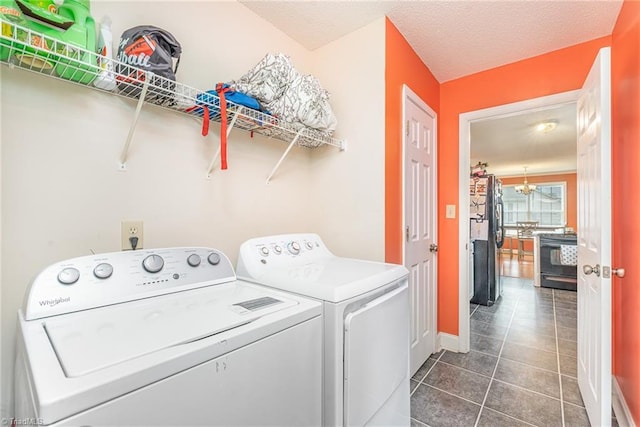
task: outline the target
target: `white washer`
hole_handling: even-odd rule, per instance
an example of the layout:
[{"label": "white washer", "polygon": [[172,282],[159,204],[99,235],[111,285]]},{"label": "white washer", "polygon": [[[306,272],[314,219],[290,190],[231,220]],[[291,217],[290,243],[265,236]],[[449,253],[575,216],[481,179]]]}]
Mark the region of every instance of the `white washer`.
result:
[{"label": "white washer", "polygon": [[290,234],[251,239],[241,245],[237,269],[238,278],[322,301],[324,313],[324,359],[323,424],[327,426],[396,425],[410,425],[409,394],[409,322],[408,271],[404,266],[336,257],[328,249],[317,234]]},{"label": "white washer", "polygon": [[170,248],[101,254],[72,259],[50,266],[36,277],[27,293],[24,306],[20,311],[16,366],[16,419],[23,424],[29,420],[34,424],[62,426],[73,425],[319,425],[322,417],[322,384],[321,371],[322,333],[321,304],[312,300],[238,281],[228,257],[216,250],[207,248]]}]

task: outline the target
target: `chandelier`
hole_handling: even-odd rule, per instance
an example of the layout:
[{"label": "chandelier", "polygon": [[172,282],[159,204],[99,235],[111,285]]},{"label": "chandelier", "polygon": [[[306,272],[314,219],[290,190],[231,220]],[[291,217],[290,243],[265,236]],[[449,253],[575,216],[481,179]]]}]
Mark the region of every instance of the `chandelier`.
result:
[{"label": "chandelier", "polygon": [[522,194],[527,195],[527,196],[532,193],[536,190],[537,186],[533,184],[529,184],[527,180],[527,167],[524,167],[524,181],[522,185],[516,185],[515,187],[515,191]]}]

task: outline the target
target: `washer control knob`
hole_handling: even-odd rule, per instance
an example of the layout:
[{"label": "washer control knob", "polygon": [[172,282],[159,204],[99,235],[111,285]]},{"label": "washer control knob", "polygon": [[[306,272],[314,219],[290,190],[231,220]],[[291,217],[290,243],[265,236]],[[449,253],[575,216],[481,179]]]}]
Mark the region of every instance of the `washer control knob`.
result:
[{"label": "washer control knob", "polygon": [[277,245],[275,246],[274,247],[274,252],[279,255],[280,254],[282,253],[282,250],[281,246]]},{"label": "washer control knob", "polygon": [[264,256],[268,256],[269,254],[269,249],[265,246],[260,249],[260,252],[263,257]]},{"label": "washer control knob", "polygon": [[209,264],[214,265],[215,265],[219,264],[221,259],[219,254],[214,252],[213,252],[211,253],[210,253],[207,259],[208,259]]},{"label": "washer control knob", "polygon": [[291,254],[296,255],[300,253],[300,248],[301,250],[299,243],[295,241],[293,241],[289,243],[287,248]]},{"label": "washer control knob", "polygon": [[106,279],[110,277],[112,275],[113,271],[113,267],[111,264],[105,263],[100,263],[94,268],[93,273],[96,278],[101,279]]},{"label": "washer control knob", "polygon": [[75,268],[71,267],[67,267],[60,271],[57,278],[60,283],[65,285],[69,285],[73,284],[79,280],[80,274],[79,270]]},{"label": "washer control knob", "polygon": [[150,273],[156,273],[162,270],[164,266],[164,261],[162,257],[158,255],[154,254],[148,256],[143,260],[142,265],[145,270]]},{"label": "washer control knob", "polygon": [[187,261],[188,265],[192,267],[196,267],[200,265],[201,261],[201,259],[199,255],[195,254],[191,254],[187,259]]},{"label": "washer control knob", "polygon": [[312,250],[313,248],[313,244],[311,242],[307,241],[305,244],[305,245],[308,250]]}]

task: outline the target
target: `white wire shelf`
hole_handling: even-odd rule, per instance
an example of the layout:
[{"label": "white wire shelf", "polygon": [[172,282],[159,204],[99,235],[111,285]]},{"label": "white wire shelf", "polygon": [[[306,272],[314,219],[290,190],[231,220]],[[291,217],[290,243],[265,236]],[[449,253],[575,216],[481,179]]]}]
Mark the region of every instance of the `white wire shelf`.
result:
[{"label": "white wire shelf", "polygon": [[[204,111],[208,110],[210,121],[220,122],[222,118],[220,108],[220,99],[216,91],[203,91],[115,60],[107,60],[98,54],[47,36],[2,18],[0,22],[2,30],[0,34],[0,62],[12,68],[18,68],[88,87],[94,90],[110,93],[138,101],[132,124],[120,158],[120,168],[125,170],[129,148],[133,138],[138,117],[143,104],[150,104],[202,119]],[[336,139],[325,133],[293,123],[287,122],[269,114],[227,101],[226,115],[228,123],[227,135],[234,127],[283,141],[290,144],[267,180],[269,181],[294,145],[313,148],[323,145],[330,145],[345,151],[347,142]],[[100,61],[110,61],[114,71],[108,74],[109,79],[115,79],[117,86],[112,90],[106,90],[92,85],[93,81],[100,75],[106,73],[100,66]],[[220,153],[219,147],[207,171],[207,177],[213,172]]]}]

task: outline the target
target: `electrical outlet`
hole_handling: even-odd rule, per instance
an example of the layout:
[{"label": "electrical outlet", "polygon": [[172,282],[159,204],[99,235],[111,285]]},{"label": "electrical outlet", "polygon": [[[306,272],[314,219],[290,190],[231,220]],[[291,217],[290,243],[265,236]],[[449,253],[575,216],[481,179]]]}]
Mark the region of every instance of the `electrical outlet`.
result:
[{"label": "electrical outlet", "polygon": [[[142,249],[144,247],[143,242],[143,221],[121,221],[121,249],[124,250]],[[136,243],[135,247],[134,249],[132,240]],[[138,242],[135,242],[136,237]]]}]

